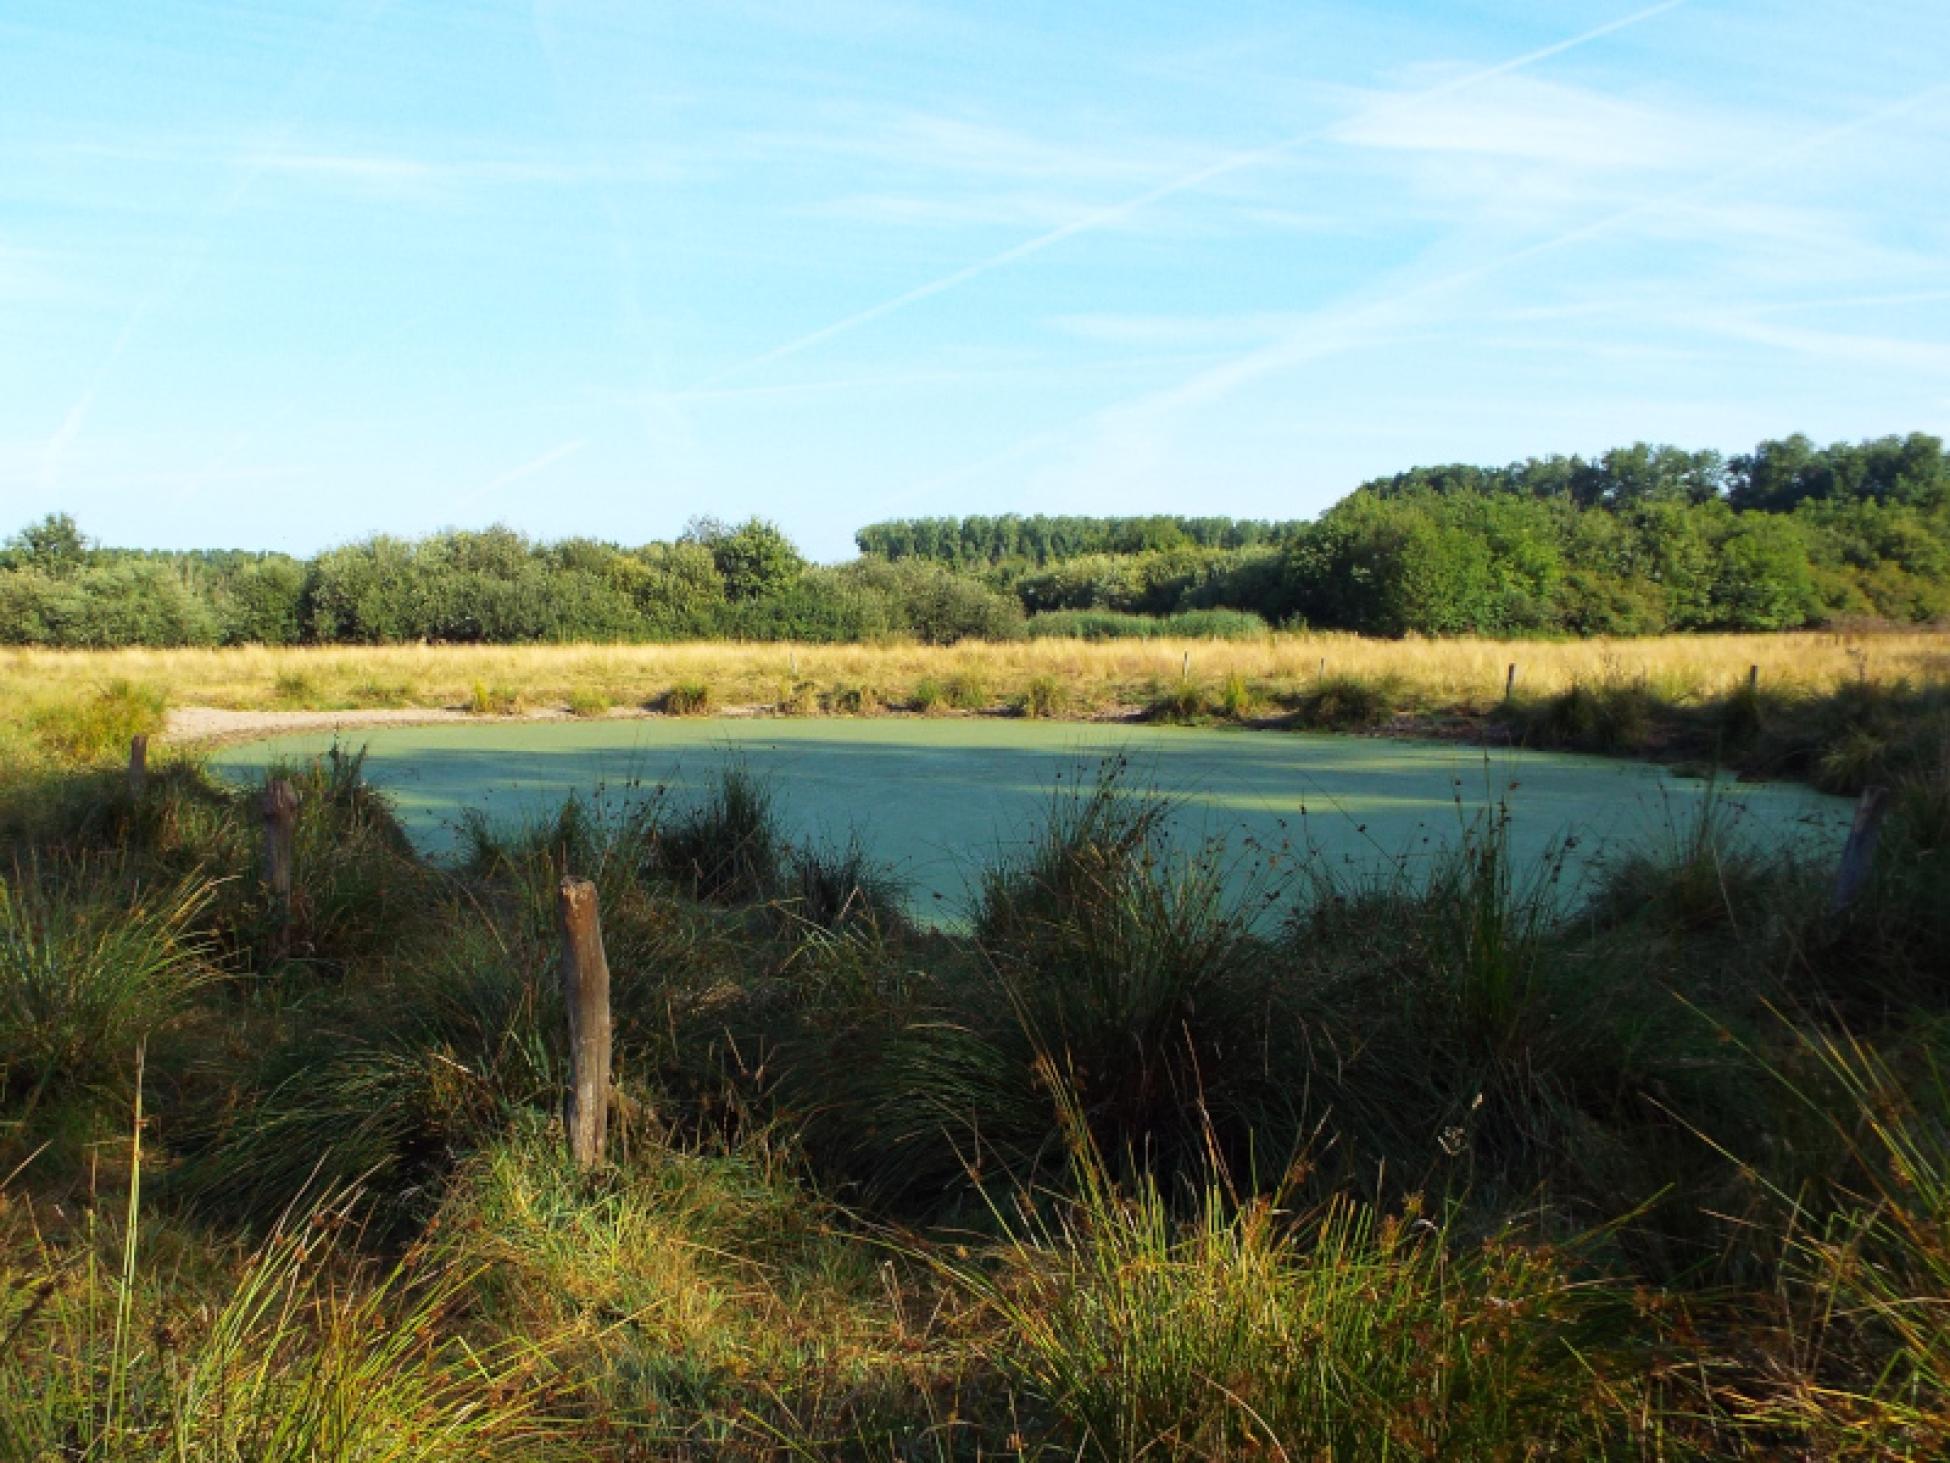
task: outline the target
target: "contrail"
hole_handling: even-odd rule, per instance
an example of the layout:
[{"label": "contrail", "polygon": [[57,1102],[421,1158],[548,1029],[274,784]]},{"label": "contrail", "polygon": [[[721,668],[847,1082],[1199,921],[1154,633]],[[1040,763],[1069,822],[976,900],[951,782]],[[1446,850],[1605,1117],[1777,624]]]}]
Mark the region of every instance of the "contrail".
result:
[{"label": "contrail", "polygon": [[450,501],[446,510],[450,512],[460,508],[471,506],[513,484],[542,471],[582,451],[588,444],[588,438],[575,438],[561,443],[535,458],[503,472],[479,488],[460,495]]},{"label": "contrail", "polygon": [[1662,0],[1656,4],[1551,44],[1411,94],[1382,102],[1328,125],[1232,155],[1093,212],[801,336],[708,375],[676,396],[681,398],[745,372],[800,353],[836,337],[1044,251],[1075,236],[1110,226],[1156,203],[1243,170],[1250,169],[1362,123],[1438,99],[1528,67],[1678,8],[1690,0]]},{"label": "contrail", "polygon": [[1376,326],[1384,325],[1405,306],[1446,292],[1530,260],[1607,233],[1643,215],[1670,209],[1746,176],[1765,171],[1834,142],[1921,108],[1950,91],[1950,83],[1941,83],[1903,99],[1809,133],[1769,153],[1474,266],[1427,281],[1375,302],[1327,307],[1315,312],[1310,326],[1163,390],[1147,393],[1098,408],[1063,425],[1042,429],[973,463],[929,479],[901,500],[911,500],[999,465],[1029,455],[1092,424],[1104,425],[1135,411],[1150,419],[1161,413],[1210,402],[1265,374],[1372,342]]}]

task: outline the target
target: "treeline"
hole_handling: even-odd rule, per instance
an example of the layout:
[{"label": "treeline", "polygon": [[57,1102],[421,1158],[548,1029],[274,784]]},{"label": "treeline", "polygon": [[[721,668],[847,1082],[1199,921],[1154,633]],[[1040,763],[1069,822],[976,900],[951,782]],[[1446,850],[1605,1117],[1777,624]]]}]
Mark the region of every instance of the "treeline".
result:
[{"label": "treeline", "polygon": [[1012,516],[899,520],[860,530],[861,558],[840,567],[812,566],[774,525],[697,519],[678,540],[630,547],[585,538],[538,544],[504,527],[407,541],[381,535],[306,559],[242,552],[165,553],[99,548],[58,514],[24,530],[0,550],[0,643],[82,647],[316,643],[646,641],[720,638],[833,642],[908,637],[931,643],[1016,637],[1027,629],[1082,635],[1137,633],[1174,615],[1180,624],[1313,626],[1385,635],[1635,635],[1688,630],[1785,630],[1856,618],[1911,624],[1950,619],[1950,462],[1939,439],[1921,434],[1820,447],[1797,435],[1733,457],[1641,444],[1592,458],[1550,457],[1501,467],[1429,466],[1369,482],[1313,522],[1218,518]]},{"label": "treeline", "polygon": [[1278,542],[1303,526],[1300,521],[1274,522],[1216,517],[1111,517],[1002,515],[895,520],[874,524],[855,532],[855,542],[861,554],[895,560],[914,558],[961,568],[995,567],[1021,562],[1042,565],[1089,555],[1125,555],[1193,549],[1242,549]]},{"label": "treeline", "polygon": [[414,541],[379,536],[327,551],[306,562],[275,554],[135,552],[92,547],[64,515],[26,529],[0,552],[0,643],[78,647],[318,643],[664,641],[717,638],[843,642],[909,637],[931,643],[1022,634],[1023,614],[1015,597],[932,563],[865,559],[835,569],[810,565],[776,527],[756,519],[735,527],[700,519],[679,540],[628,548],[586,539],[537,544],[506,528],[440,534]]},{"label": "treeline", "polygon": [[[1168,548],[1064,552],[1049,519],[1015,519],[1020,540],[1045,546],[1044,552],[994,560],[981,572],[989,583],[1012,590],[1028,612],[1106,611],[1158,616],[1213,609],[1251,612],[1267,620],[1390,635],[1647,634],[1683,630],[1782,630],[1854,618],[1918,624],[1950,616],[1950,465],[1939,439],[1921,433],[1823,448],[1797,435],[1733,457],[1641,444],[1593,458],[1551,457],[1495,468],[1455,465],[1419,468],[1367,483],[1313,523],[1263,524],[1260,537],[1237,547],[1199,541],[1188,530]],[[991,528],[1008,520],[924,521],[863,529],[860,544],[916,545],[1009,537]],[[1226,520],[1093,520],[1112,543],[1166,526]],[[944,548],[933,562],[962,562]]]}]

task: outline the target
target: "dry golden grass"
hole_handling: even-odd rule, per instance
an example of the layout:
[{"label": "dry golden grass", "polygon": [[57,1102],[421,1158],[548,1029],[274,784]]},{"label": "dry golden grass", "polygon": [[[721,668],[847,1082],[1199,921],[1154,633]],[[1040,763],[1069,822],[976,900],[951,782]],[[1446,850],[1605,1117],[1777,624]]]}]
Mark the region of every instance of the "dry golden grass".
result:
[{"label": "dry golden grass", "polygon": [[795,646],[756,644],[333,647],[78,651],[17,650],[0,654],[0,695],[16,717],[32,705],[65,700],[119,678],[163,688],[172,705],[236,709],[451,708],[516,702],[531,708],[558,708],[599,696],[620,709],[655,704],[678,684],[705,684],[718,708],[814,706],[820,697],[864,689],[866,704],[903,705],[923,680],[967,676],[999,706],[1014,703],[1041,677],[1067,687],[1072,715],[1141,702],[1179,679],[1188,654],[1192,681],[1213,688],[1236,674],[1262,696],[1306,688],[1320,675],[1396,679],[1406,700],[1431,707],[1482,708],[1501,698],[1507,665],[1517,663],[1521,689],[1541,694],[1578,682],[1639,678],[1674,700],[1713,694],[1739,684],[1756,665],[1764,687],[1822,688],[1856,675],[1880,682],[1950,680],[1950,632],[1841,634],[1826,632],[1557,642],[1466,640],[1378,640],[1343,634],[1281,634],[1254,641],[1128,641],[1089,643],[1057,639],[935,647],[908,645]]}]

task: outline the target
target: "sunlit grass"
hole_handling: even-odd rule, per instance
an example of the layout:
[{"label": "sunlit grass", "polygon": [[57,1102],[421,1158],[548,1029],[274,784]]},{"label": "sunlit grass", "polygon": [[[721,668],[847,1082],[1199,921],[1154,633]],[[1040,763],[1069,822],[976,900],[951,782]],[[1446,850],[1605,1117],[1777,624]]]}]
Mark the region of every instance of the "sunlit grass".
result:
[{"label": "sunlit grass", "polygon": [[1256,698],[1298,695],[1325,679],[1394,680],[1411,699],[1485,709],[1501,701],[1509,664],[1518,665],[1517,689],[1537,697],[1578,684],[1640,682],[1668,701],[1724,694],[1744,685],[1753,667],[1766,691],[1824,687],[1851,677],[1878,683],[1942,680],[1950,671],[1950,635],[1940,632],[1875,634],[1709,635],[1563,642],[1368,639],[1348,634],[1278,634],[1247,641],[1180,640],[1089,642],[1054,639],[932,647],[908,644],[830,646],[718,643],[658,645],[420,646],[77,651],[19,650],[0,655],[0,694],[17,706],[74,701],[76,691],[122,680],[167,688],[172,704],[238,709],[353,706],[472,707],[480,686],[492,703],[564,708],[578,692],[603,695],[616,705],[656,703],[675,685],[708,684],[719,707],[772,707],[781,700],[781,685],[911,687],[926,679],[967,688],[953,703],[1020,704],[1039,680],[1063,684],[1078,705],[1142,705],[1155,682],[1236,683]]}]

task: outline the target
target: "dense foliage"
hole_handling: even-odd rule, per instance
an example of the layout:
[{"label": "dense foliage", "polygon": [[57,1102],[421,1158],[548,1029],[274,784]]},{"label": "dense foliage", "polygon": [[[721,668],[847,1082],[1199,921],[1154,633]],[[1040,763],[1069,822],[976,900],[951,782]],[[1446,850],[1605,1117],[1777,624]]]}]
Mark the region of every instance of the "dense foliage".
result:
[{"label": "dense foliage", "polygon": [[1368,482],[1313,523],[1200,518],[979,517],[906,520],[870,525],[856,536],[863,557],[840,567],[812,566],[773,524],[696,519],[678,540],[628,547],[584,538],[537,544],[504,527],[403,540],[381,535],[328,550],[309,560],[246,552],[155,553],[95,547],[64,514],[27,527],[0,552],[0,643],[66,646],[447,642],[663,641],[714,638],[839,642],[908,637],[929,643],[1016,637],[1032,616],[1043,633],[1091,635],[1166,631],[1165,619],[1221,610],[1226,634],[1263,621],[1391,635],[1631,635],[1690,630],[1783,630],[1852,619],[1928,624],[1950,615],[1950,463],[1938,438],[1920,434],[1821,447],[1797,435],[1733,457],[1641,444],[1591,458],[1549,457],[1498,468],[1431,466]]},{"label": "dense foliage", "polygon": [[[1733,457],[1642,443],[1591,459],[1551,456],[1493,469],[1461,465],[1420,468],[1367,483],[1312,524],[1261,524],[1253,535],[1224,520],[929,519],[871,526],[857,535],[862,550],[955,565],[986,562],[985,578],[1012,589],[1029,612],[1108,611],[1158,616],[1213,607],[1255,612],[1270,621],[1383,634],[1647,634],[1673,630],[1780,630],[1855,618],[1921,624],[1950,614],[1950,462],[1939,439],[1921,433],[1823,448],[1798,435]],[[986,546],[1012,542],[1021,547],[1002,555]]]}]

